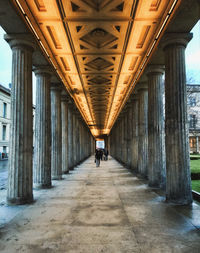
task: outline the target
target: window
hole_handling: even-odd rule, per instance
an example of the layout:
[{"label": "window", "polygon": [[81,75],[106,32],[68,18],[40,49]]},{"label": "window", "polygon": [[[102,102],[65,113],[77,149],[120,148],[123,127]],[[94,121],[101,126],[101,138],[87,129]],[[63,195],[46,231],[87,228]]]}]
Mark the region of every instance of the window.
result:
[{"label": "window", "polygon": [[6,138],[6,125],[3,125],[2,138],[2,140],[5,140]]},{"label": "window", "polygon": [[3,117],[6,118],[7,114],[7,104],[5,103],[3,103]]},{"label": "window", "polygon": [[197,120],[196,115],[194,115],[190,114],[189,117],[190,117],[189,120],[189,128],[196,128]]},{"label": "window", "polygon": [[190,148],[195,148],[196,146],[196,139],[194,137],[190,137],[189,140],[190,144]]},{"label": "window", "polygon": [[7,147],[5,146],[3,146],[3,153],[6,153],[7,149]]},{"label": "window", "polygon": [[194,97],[190,97],[189,100],[189,105],[192,107],[196,106],[196,98]]}]

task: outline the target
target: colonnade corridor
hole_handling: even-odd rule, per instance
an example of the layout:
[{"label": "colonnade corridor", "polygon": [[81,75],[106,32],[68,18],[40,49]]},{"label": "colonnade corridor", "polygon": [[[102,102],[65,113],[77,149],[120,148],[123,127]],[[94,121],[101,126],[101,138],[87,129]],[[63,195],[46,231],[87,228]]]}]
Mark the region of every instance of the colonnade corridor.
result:
[{"label": "colonnade corridor", "polygon": [[0,252],[21,252],[32,253],[54,252],[97,253],[104,252],[108,253],[151,252],[155,253],[164,252],[168,253],[173,252],[199,252],[200,246],[199,236],[200,234],[200,222],[199,218],[200,210],[200,206],[195,203],[191,206],[177,206],[168,204],[163,201],[165,197],[149,188],[144,180],[137,177],[112,158],[110,156],[108,161],[102,161],[100,167],[96,167],[93,156],[92,156],[68,174],[63,176],[63,180],[57,180],[53,181],[54,187],[50,189],[45,189],[38,191],[39,195],[35,197],[36,201],[32,204],[24,207],[20,206],[9,206],[6,208],[14,208],[18,209],[17,214],[9,223],[0,229]]}]

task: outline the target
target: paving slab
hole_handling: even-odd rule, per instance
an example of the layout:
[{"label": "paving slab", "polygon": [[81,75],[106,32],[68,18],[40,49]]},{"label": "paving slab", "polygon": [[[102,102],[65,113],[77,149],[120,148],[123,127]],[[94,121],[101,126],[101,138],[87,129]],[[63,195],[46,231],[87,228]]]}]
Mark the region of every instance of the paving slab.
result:
[{"label": "paving slab", "polygon": [[181,252],[188,253],[200,253],[200,207],[198,203],[194,203],[190,206],[181,206],[171,205],[165,202],[165,198],[162,192],[148,187],[147,181],[140,178],[137,178],[135,174],[125,168],[116,161],[110,157],[108,161],[102,161],[100,167],[96,168],[94,162],[94,157],[91,157],[68,174],[63,176],[63,180],[57,181],[53,181],[53,187],[50,189],[34,191],[35,202],[31,205],[17,206],[8,206],[4,205],[0,207],[0,252],[9,253],[21,252],[30,253],[60,252],[75,253],[159,253],[177,253]]}]

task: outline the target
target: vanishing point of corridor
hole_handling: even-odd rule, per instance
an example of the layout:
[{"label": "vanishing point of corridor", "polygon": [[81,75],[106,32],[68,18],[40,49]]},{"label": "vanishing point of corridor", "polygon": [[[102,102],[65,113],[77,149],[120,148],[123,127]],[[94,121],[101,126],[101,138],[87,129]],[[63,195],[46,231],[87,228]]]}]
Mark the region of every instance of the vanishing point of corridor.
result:
[{"label": "vanishing point of corridor", "polygon": [[200,206],[194,203],[191,207],[177,206],[165,203],[162,194],[154,191],[146,185],[144,180],[137,177],[117,162],[111,158],[107,161],[102,161],[100,167],[96,168],[93,156],[69,173],[68,175],[64,175],[63,180],[53,182],[54,187],[50,189],[38,191],[35,203],[30,205],[6,208],[18,208],[17,215],[6,225],[1,230],[1,235],[0,252],[4,252],[11,253],[15,252],[36,253],[53,252],[98,253],[102,252],[107,253],[122,253],[144,252],[152,253],[163,252],[167,253],[186,252],[194,253],[199,252],[200,248],[199,234],[200,236],[199,223]]}]

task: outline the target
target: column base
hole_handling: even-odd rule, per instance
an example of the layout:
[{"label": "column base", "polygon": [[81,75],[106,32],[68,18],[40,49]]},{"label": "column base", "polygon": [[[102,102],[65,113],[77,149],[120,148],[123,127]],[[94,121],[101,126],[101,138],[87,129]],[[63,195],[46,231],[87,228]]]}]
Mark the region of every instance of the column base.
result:
[{"label": "column base", "polygon": [[39,184],[34,183],[33,187],[34,185],[34,189],[47,189],[52,188],[52,184],[51,183],[49,184],[41,184],[37,183]]},{"label": "column base", "polygon": [[7,196],[7,204],[10,205],[19,205],[30,204],[34,202],[33,195],[32,196],[25,198],[19,198],[21,197],[15,198],[8,198]]},{"label": "column base", "polygon": [[158,183],[149,182],[148,185],[149,187],[157,189],[160,188],[160,184]]},{"label": "column base", "polygon": [[52,180],[62,180],[62,175],[54,175],[56,176],[52,176]]},{"label": "column base", "polygon": [[169,203],[177,205],[191,205],[193,201],[193,199],[192,198],[186,199],[171,199],[166,196],[166,202]]}]

